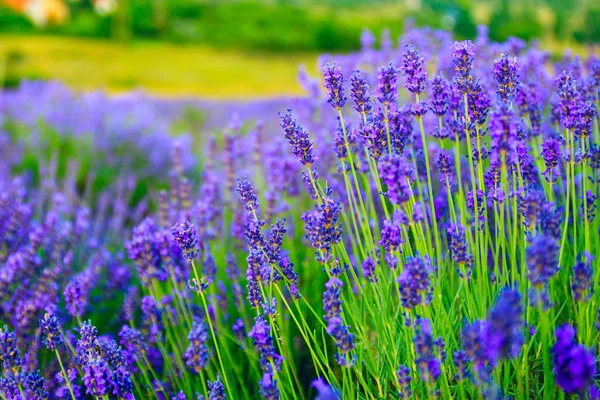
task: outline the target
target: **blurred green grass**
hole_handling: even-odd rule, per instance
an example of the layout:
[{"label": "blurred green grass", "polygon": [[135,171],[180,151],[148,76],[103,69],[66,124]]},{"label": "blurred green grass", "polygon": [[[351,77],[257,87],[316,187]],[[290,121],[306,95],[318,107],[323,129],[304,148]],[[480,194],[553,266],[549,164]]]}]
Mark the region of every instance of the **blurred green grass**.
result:
[{"label": "blurred green grass", "polygon": [[111,92],[120,92],[139,88],[159,96],[199,96],[218,99],[271,97],[302,94],[302,90],[296,78],[299,63],[305,63],[310,72],[315,72],[317,53],[280,54],[256,52],[244,52],[237,50],[222,50],[200,45],[178,45],[166,42],[137,40],[124,43],[109,40],[48,36],[0,35],[0,58],[4,58],[5,81],[7,86],[15,86],[22,78],[41,79],[57,79],[74,88],[83,90],[102,89]]}]

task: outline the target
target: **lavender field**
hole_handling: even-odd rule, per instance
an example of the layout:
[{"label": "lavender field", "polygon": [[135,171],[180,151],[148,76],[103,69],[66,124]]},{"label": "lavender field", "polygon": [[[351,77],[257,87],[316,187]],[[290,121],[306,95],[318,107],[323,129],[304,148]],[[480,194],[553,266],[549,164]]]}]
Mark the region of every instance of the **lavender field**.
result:
[{"label": "lavender field", "polygon": [[311,76],[301,67],[297,76],[306,96],[239,103],[160,99],[137,92],[112,97],[99,92],[77,92],[58,82],[27,81],[0,93],[0,318],[0,399],[289,399],[600,399],[600,220],[597,209],[600,186],[600,49],[592,46],[586,54],[553,57],[536,43],[512,37],[503,43],[492,42],[482,25],[473,41],[456,41],[450,32],[408,26],[399,39],[363,32],[360,52],[318,57],[320,76]]}]

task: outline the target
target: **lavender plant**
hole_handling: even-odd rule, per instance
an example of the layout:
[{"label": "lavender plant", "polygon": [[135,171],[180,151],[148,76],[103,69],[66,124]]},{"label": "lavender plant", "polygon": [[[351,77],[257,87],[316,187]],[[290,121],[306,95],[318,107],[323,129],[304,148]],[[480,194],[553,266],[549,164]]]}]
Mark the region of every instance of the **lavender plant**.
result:
[{"label": "lavender plant", "polygon": [[[600,186],[600,61],[592,54],[585,60],[568,55],[556,62],[534,42],[528,45],[516,38],[493,44],[481,28],[475,41],[454,42],[448,32],[409,27],[396,43],[386,34],[379,49],[368,31],[362,36],[363,49],[357,53],[320,57],[323,86],[301,68],[298,80],[310,95],[277,107],[252,108],[219,123],[226,128],[197,139],[204,152],[191,163],[192,144],[172,138],[183,104],[172,104],[157,121],[150,118],[162,104],[137,96],[118,101],[96,95],[77,96],[58,84],[27,83],[15,91],[2,93],[0,114],[0,313],[1,399],[343,399],[599,398],[600,282],[600,223],[596,213]],[[94,143],[80,154],[54,151],[48,133]],[[94,184],[107,165],[123,167],[105,185]],[[149,176],[157,181],[140,196],[139,187]],[[243,116],[260,114],[261,123]],[[90,153],[98,163],[87,164]]]}]

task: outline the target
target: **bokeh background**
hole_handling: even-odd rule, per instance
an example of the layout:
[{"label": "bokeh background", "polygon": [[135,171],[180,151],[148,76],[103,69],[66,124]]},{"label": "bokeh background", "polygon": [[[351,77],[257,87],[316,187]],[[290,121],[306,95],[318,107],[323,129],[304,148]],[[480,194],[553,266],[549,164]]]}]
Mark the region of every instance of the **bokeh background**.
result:
[{"label": "bokeh background", "polygon": [[570,48],[582,54],[587,43],[600,41],[600,2],[592,0],[486,0],[406,0],[281,0],[259,1],[207,0],[0,0],[0,87],[16,87],[24,79],[59,80],[76,90],[100,89],[114,94],[138,88],[160,97],[194,96],[209,99],[250,99],[300,95],[301,88],[296,79],[299,64],[305,64],[309,72],[314,72],[318,54],[350,51],[360,48],[360,33],[366,27],[379,37],[382,33],[396,39],[408,23],[452,30],[458,39],[474,38],[478,24],[488,24],[491,40],[502,40],[514,35],[530,41],[536,38],[557,57]]}]

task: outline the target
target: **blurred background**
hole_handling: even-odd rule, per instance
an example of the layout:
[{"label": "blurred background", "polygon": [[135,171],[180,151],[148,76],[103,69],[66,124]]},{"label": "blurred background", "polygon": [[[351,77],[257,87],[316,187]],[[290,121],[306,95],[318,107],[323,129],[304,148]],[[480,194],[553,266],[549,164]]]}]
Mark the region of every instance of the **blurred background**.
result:
[{"label": "blurred background", "polygon": [[23,79],[60,80],[75,89],[98,89],[115,92],[137,89],[159,96],[194,96],[212,99],[243,99],[296,95],[302,92],[296,78],[299,63],[304,63],[312,73],[319,54],[351,51],[360,48],[360,33],[365,27],[379,37],[386,28],[393,39],[398,37],[407,21],[416,25],[452,30],[458,39],[474,38],[478,24],[488,24],[491,40],[503,40],[512,35],[528,40],[536,38],[557,57],[568,48],[584,53],[587,43],[600,42],[600,1],[588,0],[404,0],[266,0],[262,1],[206,0],[0,0],[0,87],[16,87]]}]

